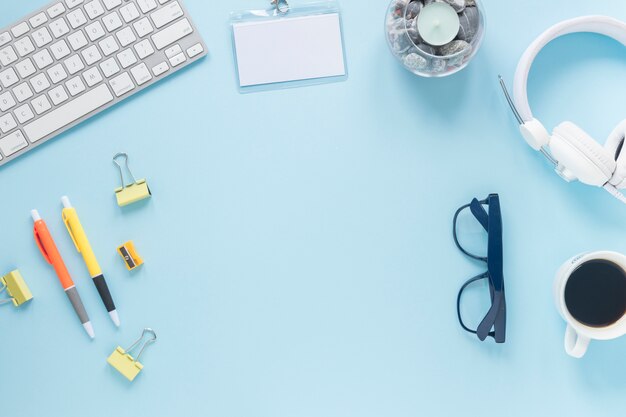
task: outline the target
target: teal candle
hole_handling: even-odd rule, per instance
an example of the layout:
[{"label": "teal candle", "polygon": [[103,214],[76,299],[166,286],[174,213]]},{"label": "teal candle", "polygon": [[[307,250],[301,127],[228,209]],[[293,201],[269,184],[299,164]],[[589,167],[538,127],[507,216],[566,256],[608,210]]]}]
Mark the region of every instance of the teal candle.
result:
[{"label": "teal candle", "polygon": [[440,2],[434,2],[423,8],[418,17],[417,28],[422,39],[429,44],[435,46],[439,46],[444,45],[452,41],[457,36],[460,27],[460,23],[458,15],[452,6],[446,3]]}]

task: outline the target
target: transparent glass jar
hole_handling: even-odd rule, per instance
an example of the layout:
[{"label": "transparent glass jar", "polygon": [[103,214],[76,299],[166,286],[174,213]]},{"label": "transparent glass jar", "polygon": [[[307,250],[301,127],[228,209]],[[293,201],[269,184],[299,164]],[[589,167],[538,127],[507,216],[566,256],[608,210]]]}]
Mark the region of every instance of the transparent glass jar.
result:
[{"label": "transparent glass jar", "polygon": [[[484,10],[479,0],[392,0],[385,19],[385,35],[390,49],[393,54],[403,65],[407,69],[417,75],[427,77],[441,77],[450,75],[459,71],[467,66],[478,50],[484,37],[485,29],[485,17]],[[427,42],[419,29],[424,29],[426,24],[439,28],[439,19],[434,22],[423,22],[427,18],[432,20],[432,8],[453,9],[458,19],[458,33],[455,28],[457,18],[453,17],[451,22],[443,22],[449,26],[444,28],[450,36],[443,35],[443,45],[436,42]],[[447,5],[432,6],[433,3],[443,3]]]}]

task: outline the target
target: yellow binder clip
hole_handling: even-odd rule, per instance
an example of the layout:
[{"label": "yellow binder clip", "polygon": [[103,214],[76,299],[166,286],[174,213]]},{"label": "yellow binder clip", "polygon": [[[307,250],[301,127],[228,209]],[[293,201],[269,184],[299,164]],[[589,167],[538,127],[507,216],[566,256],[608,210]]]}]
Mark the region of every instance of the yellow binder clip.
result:
[{"label": "yellow binder clip", "polygon": [[31,300],[33,296],[29,288],[18,270],[15,270],[0,278],[0,293],[6,290],[6,291],[10,298],[6,299],[0,300],[0,304],[12,302],[16,308],[17,307]]},{"label": "yellow binder clip", "polygon": [[[130,381],[132,382],[143,368],[143,365],[138,361],[146,347],[150,344],[155,342],[157,338],[156,334],[151,328],[145,328],[142,333],[141,337],[134,342],[130,347],[125,350],[118,345],[115,351],[108,357],[107,362],[114,368]],[[152,338],[146,340],[141,348],[136,359],[131,356],[130,352],[139,345],[146,335],[147,334],[151,334]]]},{"label": "yellow binder clip", "polygon": [[[125,153],[117,153],[113,158],[114,164],[119,168],[121,183],[121,187],[115,189],[117,204],[121,207],[137,202],[150,197],[151,196],[151,192],[145,179],[136,180],[129,167],[128,160],[128,155]],[[117,160],[122,158],[125,159],[124,165],[126,170],[132,179],[132,183],[126,184],[124,178],[124,169]]]}]

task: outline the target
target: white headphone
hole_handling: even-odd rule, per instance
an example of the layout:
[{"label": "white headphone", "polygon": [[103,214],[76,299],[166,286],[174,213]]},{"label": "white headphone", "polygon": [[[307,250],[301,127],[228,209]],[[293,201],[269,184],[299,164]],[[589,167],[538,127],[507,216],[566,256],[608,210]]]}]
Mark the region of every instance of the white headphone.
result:
[{"label": "white headphone", "polygon": [[514,83],[514,104],[511,99],[500,76],[500,82],[509,103],[520,125],[521,134],[530,146],[541,153],[555,165],[556,172],[567,181],[578,180],[583,183],[601,187],[626,204],[626,197],[618,189],[626,188],[626,150],[622,151],[626,134],[626,120],[622,121],[609,136],[604,146],[601,145],[574,123],[567,121],[557,126],[551,136],[540,121],[534,118],[528,102],[527,89],[528,76],[533,62],[537,55],[549,42],[563,35],[580,32],[590,32],[600,34],[614,39],[626,46],[626,23],[607,16],[584,16],[559,23],[547,30],[534,41],[523,54],[517,67]]}]

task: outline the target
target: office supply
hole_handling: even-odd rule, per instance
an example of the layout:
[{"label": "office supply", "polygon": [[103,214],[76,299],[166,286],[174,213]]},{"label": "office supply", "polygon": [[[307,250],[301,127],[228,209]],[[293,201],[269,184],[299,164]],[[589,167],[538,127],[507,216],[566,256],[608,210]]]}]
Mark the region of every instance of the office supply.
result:
[{"label": "office supply", "polygon": [[[136,180],[131,171],[128,164],[128,155],[125,153],[117,153],[113,159],[114,164],[119,168],[121,183],[121,187],[115,189],[115,193],[118,205],[121,207],[137,202],[150,197],[151,196],[151,192],[145,179]],[[124,169],[125,167],[132,180],[133,181],[127,184],[124,179]],[[124,160],[124,168],[117,160],[123,158]]]},{"label": "office supply", "polygon": [[449,75],[459,71],[468,65],[479,49],[485,34],[485,24],[484,9],[480,1],[474,0],[392,0],[386,16],[385,26],[387,42],[394,56],[410,71],[417,75],[428,77]]},{"label": "office supply", "polygon": [[0,278],[0,293],[6,290],[9,297],[8,299],[0,299],[0,305],[7,303],[12,302],[15,307],[17,307],[29,301],[33,298],[31,291],[23,278],[19,270],[15,270]]},{"label": "office supply", "polygon": [[583,16],[558,23],[545,31],[526,49],[517,66],[514,83],[514,99],[511,98],[501,76],[500,84],[511,109],[520,126],[521,135],[533,149],[541,152],[554,167],[558,175],[568,182],[577,180],[585,184],[601,187],[625,204],[626,198],[618,189],[626,189],[626,152],[621,152],[626,132],[626,120],[622,122],[614,129],[603,147],[583,130],[572,122],[566,121],[557,126],[550,135],[544,125],[534,117],[529,104],[527,89],[527,83],[530,70],[535,58],[544,47],[553,40],[567,34],[582,32],[591,32],[612,38],[626,46],[626,23],[607,16]]},{"label": "office supply", "polygon": [[[107,362],[114,368],[130,381],[132,382],[139,373],[143,369],[143,365],[139,361],[139,360],[146,347],[156,341],[157,337],[156,333],[151,328],[145,328],[142,333],[141,337],[134,342],[129,348],[124,349],[118,345],[112,354],[108,357]],[[148,333],[153,336],[151,338],[146,340],[140,350],[136,358],[130,355],[133,349],[135,349]]]},{"label": "office supply", "polygon": [[237,12],[231,14],[231,23],[235,58],[240,90],[246,92],[262,89],[280,88],[341,80],[345,79],[347,74],[339,9],[335,1],[331,1],[307,4],[300,7],[290,7],[285,0],[272,1],[274,7],[269,10],[260,10]]},{"label": "office supply", "polygon": [[12,160],[75,125],[134,94],[206,55],[207,49],[180,0],[171,1],[141,0],[56,0],[6,28],[0,30],[0,131],[0,165]]},{"label": "office supply", "polygon": [[122,257],[128,270],[130,271],[135,269],[140,266],[144,263],[143,259],[140,257],[135,248],[133,241],[129,241],[117,248],[118,252]]},{"label": "office supply", "polygon": [[53,266],[61,284],[85,330],[89,336],[93,339],[95,335],[93,328],[79,294],[73,282],[47,226],[40,216],[37,210],[32,210],[31,215],[34,222],[34,235],[35,241],[43,256],[46,262]]},{"label": "office supply", "polygon": [[579,254],[565,262],[556,273],[554,285],[554,297],[558,312],[567,323],[564,342],[564,347],[567,354],[576,358],[581,358],[586,352],[591,340],[608,340],[626,335],[626,256],[616,252],[602,251]]},{"label": "office supply", "polygon": [[[457,313],[459,322],[463,329],[476,335],[483,342],[487,336],[493,337],[496,343],[504,343],[506,332],[506,306],[503,269],[503,252],[502,221],[499,197],[497,194],[490,194],[488,198],[480,201],[475,198],[469,203],[459,208],[454,215],[453,224],[453,236],[455,243],[459,250],[469,257],[485,263],[488,267],[485,272],[467,280],[458,292],[457,301]],[[491,301],[491,305],[487,313],[481,321],[476,330],[469,328],[465,323],[462,317],[460,304],[463,293],[469,285],[484,279],[488,279]],[[462,242],[464,237],[463,230],[458,227],[459,215],[469,208],[473,222],[478,222],[479,226],[487,232],[487,251],[486,256]],[[489,212],[485,210],[483,206],[488,206]]]},{"label": "office supply", "polygon": [[103,274],[99,264],[88,240],[85,232],[79,219],[75,208],[72,206],[68,197],[64,196],[61,201],[64,207],[62,211],[62,218],[70,236],[77,250],[82,256],[94,284],[114,324],[119,327],[120,323],[119,316]]}]

